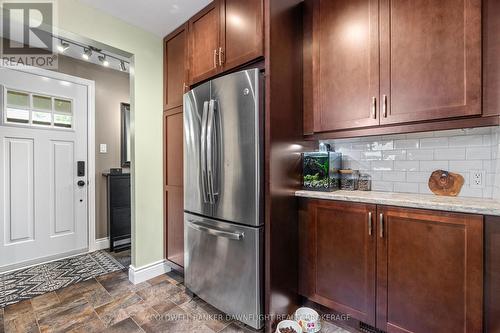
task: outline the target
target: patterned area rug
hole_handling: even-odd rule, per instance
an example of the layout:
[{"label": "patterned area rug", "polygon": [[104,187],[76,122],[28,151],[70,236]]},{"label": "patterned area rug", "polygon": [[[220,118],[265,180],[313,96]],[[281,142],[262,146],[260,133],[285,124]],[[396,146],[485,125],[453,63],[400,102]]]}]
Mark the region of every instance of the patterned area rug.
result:
[{"label": "patterned area rug", "polygon": [[124,269],[124,266],[105,251],[97,251],[95,252],[51,262],[6,273],[0,275],[0,308],[56,290],[78,282],[84,281],[105,274]]}]

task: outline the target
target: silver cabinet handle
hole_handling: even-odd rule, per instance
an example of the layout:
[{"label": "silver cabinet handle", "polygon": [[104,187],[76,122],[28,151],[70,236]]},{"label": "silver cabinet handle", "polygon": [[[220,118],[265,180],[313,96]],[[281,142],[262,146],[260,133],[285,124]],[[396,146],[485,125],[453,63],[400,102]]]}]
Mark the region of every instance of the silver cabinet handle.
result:
[{"label": "silver cabinet handle", "polygon": [[224,53],[222,47],[219,47],[219,52],[218,56],[219,60],[219,66],[222,67],[224,63]]},{"label": "silver cabinet handle", "polygon": [[372,234],[372,212],[369,212],[368,215],[368,235],[371,236]]},{"label": "silver cabinet handle", "polygon": [[384,238],[384,217],[383,213],[380,213],[380,238]]},{"label": "silver cabinet handle", "polygon": [[387,95],[383,95],[383,114],[384,118],[387,118]]},{"label": "silver cabinet handle", "polygon": [[217,68],[218,60],[217,61],[218,55],[217,49],[214,50],[214,56],[213,54],[214,60],[214,67]]},{"label": "silver cabinet handle", "polygon": [[189,226],[194,229],[201,232],[204,232],[213,236],[226,238],[234,240],[242,240],[244,237],[244,233],[238,232],[230,232],[217,229],[206,226],[191,220],[189,220]]},{"label": "silver cabinet handle", "polygon": [[377,118],[376,113],[377,106],[376,103],[376,97],[372,97],[372,101],[371,114],[372,118],[375,119]]},{"label": "silver cabinet handle", "polygon": [[202,191],[204,203],[209,203],[208,185],[207,187],[208,182],[207,171],[207,126],[208,114],[209,102],[205,101],[203,105],[203,109],[201,129],[201,159],[202,181],[201,179],[202,185]]}]

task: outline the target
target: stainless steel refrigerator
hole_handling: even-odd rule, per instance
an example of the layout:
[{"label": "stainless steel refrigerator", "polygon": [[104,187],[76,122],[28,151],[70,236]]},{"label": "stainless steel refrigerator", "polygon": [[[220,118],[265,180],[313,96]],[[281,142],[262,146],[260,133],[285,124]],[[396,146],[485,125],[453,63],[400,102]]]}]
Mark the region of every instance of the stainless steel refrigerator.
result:
[{"label": "stainless steel refrigerator", "polygon": [[257,68],[227,75],[202,84],[184,95],[184,206],[185,284],[188,289],[216,308],[255,328],[262,328],[263,300],[263,157],[263,112],[262,75]]}]

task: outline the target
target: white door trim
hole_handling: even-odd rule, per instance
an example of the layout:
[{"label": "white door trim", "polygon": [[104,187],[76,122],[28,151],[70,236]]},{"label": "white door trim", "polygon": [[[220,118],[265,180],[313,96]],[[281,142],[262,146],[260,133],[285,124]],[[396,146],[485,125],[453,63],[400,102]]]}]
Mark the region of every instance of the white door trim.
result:
[{"label": "white door trim", "polygon": [[92,252],[100,249],[101,247],[96,241],[96,213],[95,208],[96,204],[95,199],[95,186],[96,182],[95,165],[95,81],[86,79],[41,68],[24,66],[26,67],[9,66],[5,68],[12,70],[19,71],[47,77],[86,86],[88,92],[87,99],[88,111],[87,109],[88,125],[87,131],[88,143],[87,153],[88,169],[88,186],[87,190],[88,196],[88,252]]}]

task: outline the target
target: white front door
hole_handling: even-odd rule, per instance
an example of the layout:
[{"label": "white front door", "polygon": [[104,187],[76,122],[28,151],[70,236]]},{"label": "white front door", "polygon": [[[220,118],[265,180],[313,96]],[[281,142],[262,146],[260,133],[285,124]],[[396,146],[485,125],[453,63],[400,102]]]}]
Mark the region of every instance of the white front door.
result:
[{"label": "white front door", "polygon": [[0,250],[0,272],[26,265],[85,251],[88,247],[87,170],[87,138],[88,86],[34,73],[4,68],[0,68]]}]

